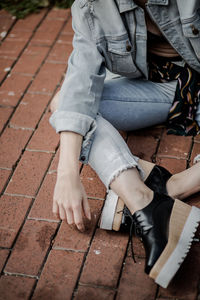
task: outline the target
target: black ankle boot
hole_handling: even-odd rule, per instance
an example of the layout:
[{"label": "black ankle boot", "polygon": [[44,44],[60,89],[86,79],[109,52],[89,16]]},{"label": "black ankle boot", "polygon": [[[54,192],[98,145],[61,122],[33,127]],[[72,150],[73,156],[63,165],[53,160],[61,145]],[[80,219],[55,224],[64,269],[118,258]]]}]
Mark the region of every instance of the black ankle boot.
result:
[{"label": "black ankle boot", "polygon": [[[172,175],[168,170],[163,167],[156,165],[155,165],[147,178],[144,182],[149,188],[155,192],[162,194],[166,194],[168,195],[166,187],[166,184],[169,179]],[[125,232],[129,232],[131,223],[130,218],[127,217],[125,212],[124,214],[123,212],[122,222],[120,227],[120,231]],[[126,209],[126,205],[124,208],[124,213]]]},{"label": "black ankle boot", "polygon": [[[134,231],[136,236],[140,238],[144,246],[146,255],[145,268],[145,272],[148,274],[155,263],[159,257],[166,245],[168,240],[168,226],[171,213],[174,204],[174,200],[170,197],[166,195],[162,194],[162,195],[155,192],[154,197],[150,204],[141,210],[136,211],[132,216],[130,212],[126,206],[125,211],[125,215],[129,218],[130,226],[130,238],[132,242],[132,233],[131,227]],[[133,258],[134,258],[133,247],[132,249]]]},{"label": "black ankle boot", "polygon": [[156,165],[155,165],[147,178],[144,183],[152,190],[155,192],[157,192],[163,194],[168,194],[166,186],[167,182],[172,175],[168,170],[163,167]]},{"label": "black ankle boot", "polygon": [[171,280],[174,276],[185,258],[189,250],[199,223],[200,221],[200,210],[196,207],[192,207],[178,200],[175,200],[165,194],[160,194],[155,192],[153,200],[144,208],[137,211],[132,215],[127,207],[125,210],[126,215],[130,218],[131,223],[130,228],[130,236],[133,259],[135,260],[132,240],[133,228],[135,233],[141,240],[144,246],[146,255],[145,268],[145,272],[160,285],[166,288]]}]

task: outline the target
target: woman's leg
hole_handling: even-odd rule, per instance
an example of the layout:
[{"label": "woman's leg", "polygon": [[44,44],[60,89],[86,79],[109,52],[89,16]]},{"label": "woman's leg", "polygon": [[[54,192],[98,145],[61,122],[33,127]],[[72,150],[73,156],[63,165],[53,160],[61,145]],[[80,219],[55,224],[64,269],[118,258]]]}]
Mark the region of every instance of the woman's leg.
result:
[{"label": "woman's leg", "polygon": [[139,159],[131,153],[127,145],[117,130],[106,120],[102,116],[98,115],[96,120],[97,124],[95,135],[91,149],[88,163],[95,171],[103,182],[107,189],[111,188],[125,203],[132,213],[137,210],[142,208],[148,204],[153,198],[153,192],[144,184],[143,179],[146,175],[144,170],[142,170],[138,164]]}]

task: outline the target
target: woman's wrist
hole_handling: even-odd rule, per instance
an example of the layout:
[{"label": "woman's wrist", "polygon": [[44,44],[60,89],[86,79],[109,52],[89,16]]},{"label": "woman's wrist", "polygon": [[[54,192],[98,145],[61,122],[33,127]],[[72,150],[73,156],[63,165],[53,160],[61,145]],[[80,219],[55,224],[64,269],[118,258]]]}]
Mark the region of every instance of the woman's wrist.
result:
[{"label": "woman's wrist", "polygon": [[61,132],[60,137],[60,154],[58,166],[58,173],[67,176],[73,175],[71,176],[79,175],[79,167],[80,169],[79,158],[81,149],[82,141],[82,136],[76,133],[72,132]]}]

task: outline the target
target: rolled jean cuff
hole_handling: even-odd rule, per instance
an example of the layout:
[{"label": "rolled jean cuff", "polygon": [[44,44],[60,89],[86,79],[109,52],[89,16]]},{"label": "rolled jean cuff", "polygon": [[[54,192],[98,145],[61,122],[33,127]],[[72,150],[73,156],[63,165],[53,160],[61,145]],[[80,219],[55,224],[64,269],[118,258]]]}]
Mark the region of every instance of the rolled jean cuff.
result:
[{"label": "rolled jean cuff", "polygon": [[115,178],[119,176],[122,172],[131,168],[137,168],[138,171],[142,180],[144,181],[145,175],[145,173],[143,169],[139,166],[138,162],[139,158],[135,156],[130,154],[127,155],[123,155],[123,157],[119,157],[115,160],[112,163],[112,169],[110,165],[109,168],[105,169],[104,170],[99,176],[102,181],[104,184],[108,192],[110,188],[110,184],[115,180]]}]

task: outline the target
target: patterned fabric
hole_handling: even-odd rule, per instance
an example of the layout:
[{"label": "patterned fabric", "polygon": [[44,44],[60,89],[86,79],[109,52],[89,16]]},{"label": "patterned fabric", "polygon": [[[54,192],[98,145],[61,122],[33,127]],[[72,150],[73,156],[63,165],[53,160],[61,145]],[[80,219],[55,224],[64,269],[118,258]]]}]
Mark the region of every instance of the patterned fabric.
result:
[{"label": "patterned fabric", "polygon": [[171,108],[169,112],[167,123],[168,130],[167,134],[173,134],[187,136],[193,136],[200,133],[200,129],[197,122],[195,120],[195,116],[200,98],[200,74],[194,70],[190,68],[187,64],[183,67],[176,64],[164,58],[155,59],[155,57],[149,59],[149,79],[155,82],[164,82],[173,80],[177,79],[177,84],[173,103]]}]

